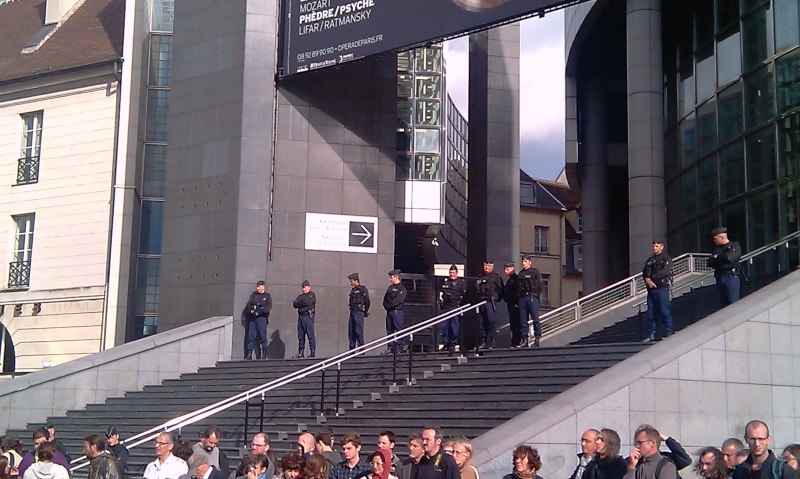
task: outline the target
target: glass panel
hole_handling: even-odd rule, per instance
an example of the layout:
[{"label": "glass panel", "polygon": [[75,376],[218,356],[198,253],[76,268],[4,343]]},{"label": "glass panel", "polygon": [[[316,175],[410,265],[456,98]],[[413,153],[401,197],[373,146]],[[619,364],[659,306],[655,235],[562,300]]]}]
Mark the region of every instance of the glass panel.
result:
[{"label": "glass panel", "polygon": [[774,125],[771,125],[747,137],[747,188],[750,190],[757,188],[775,180],[776,176],[775,145]]},{"label": "glass panel", "polygon": [[691,222],[682,229],[682,244],[685,251],[698,251],[698,229],[697,222]]},{"label": "glass panel", "polygon": [[709,236],[710,231],[722,224],[719,219],[719,214],[716,210],[700,217],[698,224],[698,229],[701,240],[698,251],[702,251],[707,250],[707,246],[710,245]]},{"label": "glass panel", "polygon": [[169,96],[169,90],[148,90],[146,126],[146,141],[167,141],[167,112]]},{"label": "glass panel", "polygon": [[416,79],[416,96],[419,98],[424,98],[439,99],[442,97],[441,88],[442,79],[441,75],[419,75]]},{"label": "glass panel", "polygon": [[717,14],[717,32],[721,33],[730,28],[735,26],[738,31],[739,19],[739,7],[738,2],[729,0],[717,0],[716,12]]},{"label": "glass panel", "polygon": [[686,167],[694,164],[697,158],[696,147],[696,127],[694,113],[681,122],[681,166]]},{"label": "glass panel", "polygon": [[681,212],[678,206],[680,203],[680,180],[677,179],[667,184],[666,188],[667,204],[667,214],[668,224],[673,225],[677,225],[681,223]]},{"label": "glass panel", "polygon": [[781,206],[780,217],[784,224],[780,235],[788,234],[792,232],[800,230],[800,179],[792,179],[781,188]]},{"label": "glass panel", "polygon": [[173,32],[174,7],[174,0],[153,0],[152,9],[153,10],[151,31],[168,32]]},{"label": "glass panel", "polygon": [[136,313],[157,313],[158,309],[160,262],[160,258],[142,258],[138,258],[136,286],[134,297],[134,307]]},{"label": "glass panel", "polygon": [[739,78],[742,72],[742,68],[741,64],[742,58],[741,47],[740,43],[741,39],[741,35],[737,27],[737,31],[724,38],[719,40],[717,48],[718,64],[718,79],[719,85],[725,85]]},{"label": "glass panel", "polygon": [[674,128],[667,133],[665,140],[665,170],[666,178],[670,179],[677,175],[680,171],[679,152],[680,148],[679,143],[679,128]]},{"label": "glass panel", "polygon": [[20,158],[38,158],[40,154],[42,135],[43,111],[29,113],[22,115],[23,124],[22,143]]},{"label": "glass panel", "polygon": [[414,151],[421,153],[440,153],[440,143],[441,131],[437,129],[416,129],[414,132]]},{"label": "glass panel", "polygon": [[770,120],[774,117],[773,107],[774,95],[772,72],[772,65],[771,63],[745,78],[744,82],[745,88],[745,116],[746,126],[748,129],[756,127]]},{"label": "glass panel", "polygon": [[441,65],[442,49],[440,48],[422,48],[417,50],[417,71],[429,72],[433,72],[437,73],[441,72]]},{"label": "glass panel", "polygon": [[[745,14],[770,0],[741,0],[742,12]],[[736,0],[720,0],[721,3],[727,1],[732,3]]]},{"label": "glass panel", "polygon": [[139,246],[139,253],[144,254],[161,255],[164,205],[163,201],[143,201],[141,211],[140,239]]},{"label": "glass panel", "polygon": [[765,60],[774,54],[772,15],[768,5],[766,5],[747,17],[743,21],[744,66],[746,70],[752,69]]},{"label": "glass panel", "polygon": [[400,100],[397,102],[398,120],[400,125],[405,126],[412,126],[412,116],[413,108],[411,100]]},{"label": "glass panel", "polygon": [[411,160],[410,156],[406,155],[396,155],[396,179],[402,181],[411,179]]},{"label": "glass panel", "polygon": [[398,98],[411,98],[413,95],[413,74],[398,74],[398,87],[397,94]]},{"label": "glass panel", "polygon": [[[744,251],[748,251],[746,233],[746,218],[745,201],[742,199],[731,204],[721,209],[721,224],[728,228],[728,236],[732,241],[736,241],[740,243]],[[709,248],[711,248],[711,241],[709,237]]]},{"label": "glass panel", "polygon": [[698,196],[701,211],[718,204],[717,191],[717,179],[718,181],[716,155],[712,155],[698,162]]},{"label": "glass panel", "polygon": [[697,201],[696,197],[697,193],[697,187],[696,168],[692,168],[681,175],[681,194],[682,216],[683,220],[694,217],[697,213]]},{"label": "glass panel", "polygon": [[776,189],[770,189],[751,197],[748,201],[749,216],[748,217],[749,229],[748,234],[749,242],[749,246],[752,250],[777,240],[780,238],[778,215],[777,194]]},{"label": "glass panel", "polygon": [[142,196],[147,197],[163,197],[165,189],[166,158],[167,148],[165,145],[158,145],[146,144],[145,149],[144,166]]},{"label": "glass panel", "polygon": [[713,49],[714,32],[714,0],[695,0],[696,10],[696,30],[697,50],[701,50],[710,47]]},{"label": "glass panel", "polygon": [[778,115],[800,106],[800,50],[796,50],[791,53],[783,56],[776,60],[776,90]]},{"label": "glass panel", "polygon": [[800,174],[800,113],[796,113],[778,122],[779,158],[779,164],[780,178],[793,177]]},{"label": "glass panel", "polygon": [[800,40],[800,30],[798,6],[798,0],[774,0],[775,16],[775,36],[776,50],[779,51],[787,47],[797,45]]},{"label": "glass panel", "polygon": [[438,155],[415,155],[414,178],[418,180],[431,180],[440,181],[441,177],[441,171],[440,164],[441,157]]},{"label": "glass panel", "polygon": [[680,73],[680,82],[679,86],[680,92],[680,111],[681,117],[685,116],[693,110],[696,100],[694,78],[691,65],[685,70]]},{"label": "glass panel", "polygon": [[713,47],[708,47],[704,52],[698,53],[697,72],[697,101],[701,102],[711,97],[716,92],[716,71],[715,58],[713,55]]},{"label": "glass panel", "polygon": [[411,145],[411,128],[398,128],[396,131],[396,151],[401,152],[406,152],[410,151]]},{"label": "glass panel", "polygon": [[720,192],[721,200],[724,201],[744,192],[745,185],[744,178],[744,150],[742,142],[740,141],[720,150]]},{"label": "glass panel", "polygon": [[742,133],[743,129],[743,113],[742,84],[737,82],[737,83],[724,90],[718,95],[719,103],[719,142],[724,143],[734,138]]},{"label": "glass panel", "polygon": [[398,71],[411,71],[413,62],[413,50],[402,52],[398,54]]},{"label": "glass panel", "polygon": [[417,100],[416,113],[416,120],[415,124],[426,126],[441,126],[441,102],[437,100]]},{"label": "glass panel", "polygon": [[698,119],[697,123],[698,137],[697,155],[702,157],[716,148],[716,104],[713,99],[697,109]]},{"label": "glass panel", "polygon": [[134,323],[133,340],[139,339],[156,334],[157,330],[157,324],[158,316],[136,316],[134,319]]},{"label": "glass panel", "polygon": [[150,50],[150,61],[148,86],[169,86],[171,78],[172,42],[172,35],[151,35]]}]

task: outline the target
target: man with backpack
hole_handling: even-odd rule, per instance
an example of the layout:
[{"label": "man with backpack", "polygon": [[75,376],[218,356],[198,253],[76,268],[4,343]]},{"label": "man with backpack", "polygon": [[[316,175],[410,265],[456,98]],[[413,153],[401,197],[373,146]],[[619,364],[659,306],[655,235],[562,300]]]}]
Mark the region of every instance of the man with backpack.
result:
[{"label": "man with backpack", "polygon": [[733,474],[733,479],[800,479],[800,474],[789,466],[785,460],[777,458],[773,452],[768,448],[771,440],[768,427],[762,420],[752,420],[746,424],[744,438],[749,447],[750,453],[747,459],[735,468]]},{"label": "man with backpack", "polygon": [[659,451],[661,443],[661,437],[658,431],[649,425],[639,426],[634,436],[634,446],[628,459],[628,472],[625,474],[624,479],[673,479],[677,478],[677,469],[674,463],[669,459],[661,455]]}]

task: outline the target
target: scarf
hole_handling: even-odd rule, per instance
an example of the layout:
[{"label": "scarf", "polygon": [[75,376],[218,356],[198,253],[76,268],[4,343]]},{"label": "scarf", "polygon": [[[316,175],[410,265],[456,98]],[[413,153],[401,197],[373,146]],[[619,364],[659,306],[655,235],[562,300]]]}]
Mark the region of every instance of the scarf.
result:
[{"label": "scarf", "polygon": [[383,472],[379,475],[372,473],[372,479],[388,479],[390,472],[392,467],[391,454],[388,450],[382,449],[375,451],[381,455],[384,465]]}]

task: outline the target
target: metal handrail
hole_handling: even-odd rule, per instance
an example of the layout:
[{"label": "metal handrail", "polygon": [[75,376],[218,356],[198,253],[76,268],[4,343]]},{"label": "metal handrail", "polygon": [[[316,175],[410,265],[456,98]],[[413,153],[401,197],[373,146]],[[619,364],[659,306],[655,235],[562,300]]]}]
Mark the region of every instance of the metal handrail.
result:
[{"label": "metal handrail", "polygon": [[[241,393],[213,404],[170,420],[133,436],[122,442],[130,449],[152,440],[162,433],[172,431],[195,423],[201,420],[225,410],[252,397],[268,392],[272,390],[344,362],[378,348],[389,345],[400,339],[412,336],[416,333],[472,309],[483,305],[487,301],[482,301],[476,304],[468,304],[426,320],[397,332],[385,336],[351,350],[321,361],[285,376],[260,385]],[[71,461],[71,463],[80,463],[70,469],[73,471],[86,467],[89,463],[84,455]]]},{"label": "metal handrail", "polygon": [[[753,259],[767,252],[776,250],[782,246],[789,249],[789,241],[800,238],[800,230],[784,237],[779,240],[759,248],[751,252],[742,255],[740,261],[752,264]],[[714,271],[706,266],[706,272],[700,276],[686,283],[674,288],[672,292],[684,289],[693,286],[706,280],[712,276]],[[639,307],[648,302],[645,300],[632,305],[633,309]],[[710,257],[710,254],[694,254],[698,256]]]}]

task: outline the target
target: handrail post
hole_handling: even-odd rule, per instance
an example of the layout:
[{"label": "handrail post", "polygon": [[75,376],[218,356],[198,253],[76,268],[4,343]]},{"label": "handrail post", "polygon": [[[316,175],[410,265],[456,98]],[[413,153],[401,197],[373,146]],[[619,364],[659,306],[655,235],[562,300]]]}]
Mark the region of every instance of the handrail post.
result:
[{"label": "handrail post", "polygon": [[581,321],[582,317],[582,301],[578,301],[576,304],[575,309],[575,314],[576,322],[577,322]]},{"label": "handrail post", "polygon": [[631,297],[634,298],[637,296],[636,280],[636,276],[631,277],[631,284],[630,282],[631,290]]},{"label": "handrail post", "polygon": [[259,431],[263,431],[264,429],[264,422],[265,400],[265,392],[261,393],[260,415],[259,427]]},{"label": "handrail post", "polygon": [[392,370],[392,384],[395,385],[397,384],[396,378],[397,374],[397,342],[395,342],[392,346],[393,363]]},{"label": "handrail post", "polygon": [[325,417],[325,396],[324,392],[325,388],[325,383],[326,369],[322,369],[321,385],[320,390],[320,415]]},{"label": "handrail post", "polygon": [[336,416],[340,415],[339,414],[340,407],[341,375],[341,362],[337,366],[337,376],[336,399],[335,404],[336,410]]},{"label": "handrail post", "polygon": [[[412,361],[413,353],[413,346],[409,345],[408,360],[408,374],[407,385],[411,385],[412,383],[412,371],[413,359]],[[409,342],[413,345],[413,333],[409,338]]]},{"label": "handrail post", "polygon": [[249,413],[250,401],[249,396],[245,401],[245,415],[244,428],[244,432],[245,442],[247,439],[248,435]]},{"label": "handrail post", "polygon": [[689,273],[694,273],[695,271],[695,256],[692,254],[690,254],[689,259]]}]

